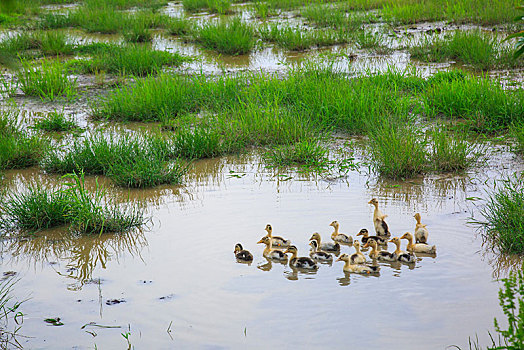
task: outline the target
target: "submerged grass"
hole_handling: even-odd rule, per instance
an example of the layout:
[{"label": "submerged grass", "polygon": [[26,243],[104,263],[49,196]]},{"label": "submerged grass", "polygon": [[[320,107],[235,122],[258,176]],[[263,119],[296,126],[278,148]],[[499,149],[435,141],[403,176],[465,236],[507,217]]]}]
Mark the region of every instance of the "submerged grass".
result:
[{"label": "submerged grass", "polygon": [[474,223],[478,225],[482,228],[485,241],[492,247],[496,248],[502,253],[524,254],[524,179],[520,173],[512,177],[497,183],[497,187],[490,193],[485,206],[481,211],[485,221],[475,221]]},{"label": "submerged grass", "polygon": [[524,154],[524,122],[520,121],[522,122],[515,123],[510,127],[510,131],[512,136],[515,138],[516,144],[516,151],[520,153],[520,154]]},{"label": "submerged grass", "polygon": [[496,68],[512,68],[524,66],[524,60],[513,58],[512,50],[508,45],[504,46],[501,41],[496,35],[475,30],[476,31],[456,31],[451,34],[432,39],[428,37],[419,45],[409,48],[410,53],[413,58],[426,61],[437,62],[447,60],[455,60],[461,63],[473,66],[474,68],[485,70]]},{"label": "submerged grass", "polygon": [[19,192],[11,191],[6,194],[2,201],[2,206],[1,228],[6,229],[18,229],[32,232],[68,224],[72,231],[84,234],[98,234],[124,232],[144,224],[143,211],[134,205],[123,206],[113,202],[108,197],[105,190],[96,181],[94,192],[87,192],[83,175],[71,174],[65,177],[68,181],[61,188],[47,189],[38,184],[30,186],[26,191]]},{"label": "submerged grass", "polygon": [[247,54],[252,50],[255,44],[254,30],[250,25],[243,22],[238,18],[233,18],[235,19],[226,22],[210,23],[209,22],[200,27],[194,29],[193,34],[196,41],[201,43],[204,47],[218,51],[216,52],[233,55]]}]

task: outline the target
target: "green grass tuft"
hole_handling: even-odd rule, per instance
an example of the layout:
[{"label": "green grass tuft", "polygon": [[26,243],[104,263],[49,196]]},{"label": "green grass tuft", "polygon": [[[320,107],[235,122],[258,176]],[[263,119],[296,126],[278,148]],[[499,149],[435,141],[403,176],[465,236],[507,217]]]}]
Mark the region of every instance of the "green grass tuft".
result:
[{"label": "green grass tuft", "polygon": [[478,30],[468,31],[457,30],[450,34],[439,37],[435,39],[428,37],[419,45],[409,48],[412,58],[425,61],[436,62],[451,60],[457,61],[463,64],[469,65],[477,69],[485,70],[497,68],[512,68],[524,66],[524,59],[513,59],[511,47],[503,45],[500,39],[495,35],[490,33],[482,32]]},{"label": "green grass tuft", "polygon": [[186,170],[182,164],[176,161],[172,161],[173,156],[172,145],[162,138],[147,136],[125,136],[105,137],[101,135],[93,135],[80,140],[75,141],[67,152],[54,151],[50,152],[43,161],[42,166],[47,172],[64,174],[81,171],[87,174],[98,175],[107,175],[118,185],[126,187],[149,187],[161,184],[179,184]]},{"label": "green grass tuft", "polygon": [[326,163],[327,161],[328,150],[317,140],[307,140],[307,139],[288,146],[278,146],[271,149],[263,156],[271,165],[279,166],[300,165],[304,165],[310,167],[320,167]]},{"label": "green grass tuft", "polygon": [[501,253],[524,254],[524,180],[521,173],[520,177],[517,175],[513,178],[498,182],[498,186],[490,193],[485,206],[481,211],[485,221],[475,221],[483,230],[483,235],[485,240],[491,247],[498,248]]},{"label": "green grass tuft", "polygon": [[46,114],[43,118],[37,121],[34,125],[35,128],[43,131],[50,132],[61,132],[74,130],[80,127],[72,119],[65,116],[63,112],[59,112],[55,110]]},{"label": "green grass tuft", "polygon": [[76,86],[76,79],[71,80],[68,76],[64,65],[58,60],[43,59],[41,63],[40,69],[36,68],[26,61],[22,62],[22,68],[18,74],[18,77],[21,90],[28,96],[37,96],[43,99],[54,100],[60,97],[64,97],[68,100],[77,95]]},{"label": "green grass tuft", "polygon": [[68,224],[71,231],[83,234],[97,234],[125,232],[144,224],[143,211],[136,206],[132,205],[123,206],[112,201],[107,195],[105,190],[96,183],[93,193],[87,191],[83,175],[70,174],[66,176],[67,181],[61,188],[47,189],[38,184],[30,187],[24,192],[9,191],[2,200],[2,229],[18,229],[32,232]]},{"label": "green grass tuft", "polygon": [[465,135],[458,132],[450,134],[438,127],[436,127],[430,131],[431,143],[429,154],[429,160],[435,170],[442,172],[454,172],[464,170],[468,168],[477,160],[478,156],[474,151],[474,146],[465,140]]},{"label": "green grass tuft", "polygon": [[231,6],[231,1],[227,0],[183,0],[182,3],[185,10],[191,12],[196,12],[206,10],[212,13],[226,14],[231,12],[230,8]]},{"label": "green grass tuft", "polygon": [[251,26],[243,22],[239,18],[235,18],[226,22],[211,23],[207,23],[202,26],[195,29],[193,34],[197,42],[201,43],[205,47],[224,54],[235,55],[248,54],[253,48],[255,43],[254,32]]},{"label": "green grass tuft", "polygon": [[118,74],[129,74],[139,76],[144,76],[160,72],[164,66],[172,66],[177,67],[189,60],[179,54],[162,51],[151,50],[147,47],[139,45],[131,45],[123,46],[107,44],[102,45],[89,45],[78,50],[92,54],[94,57],[90,59],[80,59],[69,63],[72,68],[84,73],[96,73],[102,71]]},{"label": "green grass tuft", "polygon": [[396,179],[409,178],[422,173],[426,170],[427,161],[426,154],[426,147],[427,141],[424,135],[412,127],[395,125],[386,123],[370,131],[370,150],[372,157],[372,162],[376,170],[383,176]]}]

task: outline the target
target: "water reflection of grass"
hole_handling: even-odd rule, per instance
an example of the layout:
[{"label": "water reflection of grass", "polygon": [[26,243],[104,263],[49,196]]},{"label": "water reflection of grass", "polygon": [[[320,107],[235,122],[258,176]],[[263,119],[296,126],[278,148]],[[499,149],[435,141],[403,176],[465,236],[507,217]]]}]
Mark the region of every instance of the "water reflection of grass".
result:
[{"label": "water reflection of grass", "polygon": [[105,269],[110,261],[126,253],[139,257],[143,247],[147,246],[147,240],[142,230],[133,230],[117,234],[104,234],[96,236],[80,236],[62,229],[56,229],[39,232],[37,234],[5,241],[3,250],[10,253],[15,260],[33,261],[43,263],[50,261],[63,260],[67,262],[67,270],[63,275],[79,282],[71,287],[78,289],[85,283],[90,281],[93,276],[93,272],[97,267]]}]

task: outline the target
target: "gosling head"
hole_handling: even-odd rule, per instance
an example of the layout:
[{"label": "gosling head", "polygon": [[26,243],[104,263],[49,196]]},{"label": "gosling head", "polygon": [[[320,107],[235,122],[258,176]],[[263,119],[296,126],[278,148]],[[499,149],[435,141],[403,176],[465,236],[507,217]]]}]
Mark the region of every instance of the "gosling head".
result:
[{"label": "gosling head", "polygon": [[396,245],[400,245],[400,243],[401,243],[399,238],[398,237],[394,237],[388,241]]},{"label": "gosling head", "polygon": [[315,232],[310,238],[309,240],[316,240],[317,242],[320,241],[321,237],[320,239],[320,234],[317,232]]},{"label": "gosling head", "polygon": [[242,251],[243,249],[242,245],[239,243],[238,243],[235,245],[234,252],[235,253]]},{"label": "gosling head", "polygon": [[378,200],[376,198],[373,198],[367,203],[375,206],[378,206]]},{"label": "gosling head", "polygon": [[362,228],[356,236],[362,236],[367,237],[368,235],[368,230],[364,228],[363,229]]},{"label": "gosling head", "polygon": [[376,248],[377,244],[377,242],[373,239],[369,239],[363,247],[364,248],[372,247]]},{"label": "gosling head", "polygon": [[333,221],[328,225],[333,227],[335,228],[339,227],[339,225],[338,221],[334,220],[336,221]]},{"label": "gosling head", "polygon": [[312,248],[316,250],[318,248],[318,244],[316,240],[311,240],[309,243],[309,244]]},{"label": "gosling head", "polygon": [[261,238],[257,243],[258,244],[264,244],[268,245],[270,243],[269,241],[269,237],[267,236],[265,236]]},{"label": "gosling head", "polygon": [[284,253],[287,253],[296,254],[298,251],[296,247],[297,246],[292,245],[288,247]]},{"label": "gosling head", "polygon": [[270,234],[272,233],[272,226],[269,224],[267,224],[265,228],[265,231],[269,232],[267,233]]},{"label": "gosling head", "polygon": [[341,254],[336,261],[345,261],[345,262],[349,261],[349,255],[345,253],[343,254]]},{"label": "gosling head", "polygon": [[360,248],[360,242],[356,240],[355,240],[353,244],[354,248],[358,251]]},{"label": "gosling head", "polygon": [[404,239],[405,239],[409,241],[410,241],[414,238],[413,237],[409,232],[407,232],[404,234],[399,238]]}]

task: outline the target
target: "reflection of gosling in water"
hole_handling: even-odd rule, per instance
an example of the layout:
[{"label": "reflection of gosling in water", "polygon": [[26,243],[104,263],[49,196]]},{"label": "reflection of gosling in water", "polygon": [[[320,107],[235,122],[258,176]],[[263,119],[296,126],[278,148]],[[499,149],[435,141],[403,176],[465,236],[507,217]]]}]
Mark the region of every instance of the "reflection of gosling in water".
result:
[{"label": "reflection of gosling in water", "polygon": [[319,233],[315,232],[311,237],[309,240],[314,240],[317,242],[317,246],[322,250],[327,251],[336,252],[340,251],[340,247],[339,243],[336,242],[332,243],[334,242],[321,243],[321,237]]},{"label": "reflection of gosling in water", "polygon": [[249,262],[253,261],[253,255],[248,251],[243,249],[242,245],[239,243],[238,242],[235,246],[234,252],[236,259],[237,259],[241,261]]},{"label": "reflection of gosling in water", "polygon": [[427,243],[429,233],[426,227],[426,225],[421,224],[421,217],[420,213],[416,213],[414,216],[417,222],[416,224],[415,231],[414,231],[416,243]]},{"label": "reflection of gosling in water", "polygon": [[368,204],[374,205],[373,222],[377,235],[381,236],[385,236],[389,238],[391,235],[387,224],[385,221],[385,217],[386,219],[387,215],[382,214],[378,206],[378,201],[375,197],[368,202]]},{"label": "reflection of gosling in water", "polygon": [[283,253],[289,253],[293,254],[289,261],[289,265],[296,268],[309,269],[317,269],[318,267],[315,261],[312,259],[308,257],[297,257],[298,251],[296,247],[292,245]]},{"label": "reflection of gosling in water", "polygon": [[326,252],[322,251],[318,249],[318,244],[316,240],[311,240],[309,244],[312,248],[312,250],[310,253],[310,257],[315,260],[325,262],[332,262],[334,257],[330,254]]},{"label": "reflection of gosling in water", "polygon": [[282,251],[275,249],[272,248],[272,245],[270,237],[266,236],[264,236],[261,240],[256,243],[259,244],[263,244],[267,245],[263,252],[263,256],[270,259],[281,260],[287,260],[287,255],[282,252]]},{"label": "reflection of gosling in water", "polygon": [[265,228],[266,232],[267,230],[267,235],[272,238],[272,245],[276,247],[287,247],[291,245],[291,241],[278,236],[273,236],[272,233],[272,226],[269,224],[267,224]]},{"label": "reflection of gosling in water", "polygon": [[339,232],[339,225],[338,221],[334,221],[329,225],[334,228],[334,232],[331,235],[332,240],[336,242],[347,244],[353,244],[353,239],[352,237],[345,234]]},{"label": "reflection of gosling in water", "polygon": [[411,252],[417,253],[436,254],[436,247],[435,245],[431,246],[427,244],[421,243],[419,243],[413,244],[413,236],[408,232],[407,232],[400,238],[408,240],[408,244],[406,249]]},{"label": "reflection of gosling in water", "polygon": [[415,261],[415,255],[404,252],[400,249],[401,242],[399,238],[398,237],[394,237],[388,242],[392,242],[396,245],[396,249],[393,254],[394,254],[397,260],[402,262],[409,263],[414,263]]},{"label": "reflection of gosling in water", "polygon": [[377,266],[359,265],[353,264],[352,265],[351,260],[349,255],[344,253],[336,260],[339,261],[344,261],[345,263],[343,269],[344,272],[366,274],[378,273],[379,271],[379,267]]}]

